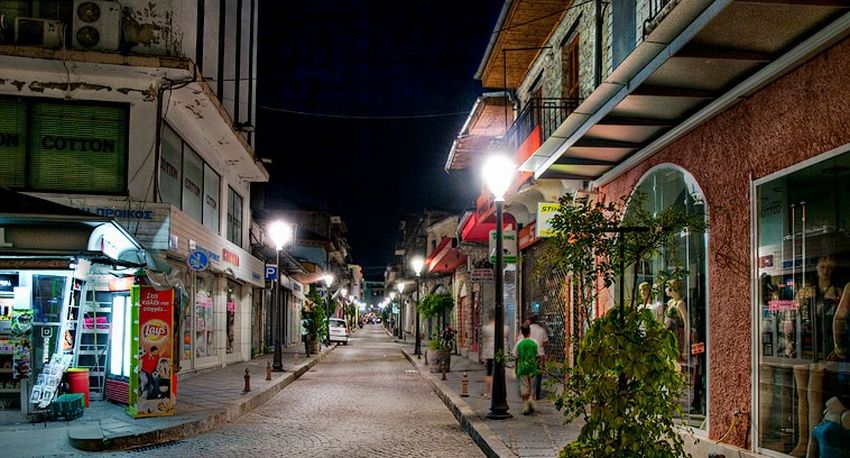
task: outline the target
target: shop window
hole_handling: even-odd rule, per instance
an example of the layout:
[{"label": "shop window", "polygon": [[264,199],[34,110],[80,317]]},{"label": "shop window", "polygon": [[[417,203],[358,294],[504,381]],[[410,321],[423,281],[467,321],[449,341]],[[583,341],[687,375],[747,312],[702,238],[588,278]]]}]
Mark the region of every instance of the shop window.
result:
[{"label": "shop window", "polygon": [[241,299],[241,286],[233,281],[228,281],[226,300],[226,354],[234,353],[235,349],[237,351],[240,344],[239,337],[239,326],[240,326],[238,314],[239,306]]},{"label": "shop window", "polygon": [[[655,297],[651,295],[645,305],[653,310],[657,318],[676,334],[680,353],[679,362],[687,385],[680,399],[684,423],[693,428],[702,429],[707,428],[706,414],[708,344],[707,346],[707,239],[705,233],[678,227],[675,246],[663,249],[628,270],[626,278],[630,278],[634,268],[638,268],[637,285],[646,283],[655,289]],[[703,195],[692,176],[678,167],[662,166],[653,170],[642,179],[635,191],[646,211],[654,214],[670,208],[688,215],[708,215]]]},{"label": "shop window", "polygon": [[[850,414],[845,409],[850,407],[850,333],[847,326],[850,302],[850,200],[840,198],[850,193],[850,153],[846,153],[756,184],[757,272],[758,366],[758,447],[794,456],[850,456]],[[842,412],[845,422],[842,428]]]},{"label": "shop window", "polygon": [[160,166],[159,193],[162,202],[171,204],[178,208],[181,208],[181,187],[183,164],[183,141],[174,130],[170,128],[167,124],[163,124],[162,131]]},{"label": "shop window", "polygon": [[203,275],[196,276],[195,299],[195,343],[194,341],[195,355],[198,358],[216,356],[215,339],[215,331],[216,329],[214,315],[214,278]]},{"label": "shop window", "polygon": [[203,173],[204,163],[200,156],[186,144],[184,148],[183,173],[182,204],[182,210],[193,219],[201,224],[202,221],[202,209]]},{"label": "shop window", "polygon": [[204,164],[203,201],[203,224],[215,234],[219,234],[220,226],[220,209],[219,205],[221,192],[220,188],[221,178],[209,165]]},{"label": "shop window", "polygon": [[242,247],[242,205],[243,205],[241,196],[228,186],[227,228],[227,239],[238,246]]}]

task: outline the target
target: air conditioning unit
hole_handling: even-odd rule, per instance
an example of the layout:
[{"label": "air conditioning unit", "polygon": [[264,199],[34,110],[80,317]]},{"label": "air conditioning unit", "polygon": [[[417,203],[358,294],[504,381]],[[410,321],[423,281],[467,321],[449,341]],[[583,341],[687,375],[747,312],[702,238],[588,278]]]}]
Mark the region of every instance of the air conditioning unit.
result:
[{"label": "air conditioning unit", "polygon": [[41,19],[37,18],[19,17],[15,19],[15,43],[22,45],[30,45],[56,48],[62,45],[64,27],[62,21]]},{"label": "air conditioning unit", "polygon": [[120,5],[117,1],[97,0],[74,0],[73,21],[73,45],[75,49],[94,50],[107,50],[114,51],[119,49],[121,28],[121,10]]}]

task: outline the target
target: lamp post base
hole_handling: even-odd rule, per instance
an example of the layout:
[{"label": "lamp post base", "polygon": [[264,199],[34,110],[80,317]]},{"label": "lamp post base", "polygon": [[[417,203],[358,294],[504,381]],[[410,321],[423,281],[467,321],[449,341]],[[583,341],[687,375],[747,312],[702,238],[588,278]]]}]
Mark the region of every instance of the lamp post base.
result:
[{"label": "lamp post base", "polygon": [[500,412],[496,411],[492,411],[486,415],[485,418],[495,420],[503,420],[512,418],[512,415],[507,412],[508,411]]}]

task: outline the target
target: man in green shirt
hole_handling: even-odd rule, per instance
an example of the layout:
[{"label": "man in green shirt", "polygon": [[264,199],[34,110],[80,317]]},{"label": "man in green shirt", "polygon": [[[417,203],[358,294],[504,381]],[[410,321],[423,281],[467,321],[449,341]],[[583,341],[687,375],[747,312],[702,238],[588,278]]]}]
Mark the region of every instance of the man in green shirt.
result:
[{"label": "man in green shirt", "polygon": [[523,414],[528,415],[534,411],[534,402],[530,400],[534,377],[539,373],[538,357],[537,352],[537,344],[535,340],[530,337],[531,332],[529,324],[523,324],[520,329],[523,338],[517,342],[514,348],[514,354],[517,358],[516,363],[516,372],[521,398],[523,402]]}]

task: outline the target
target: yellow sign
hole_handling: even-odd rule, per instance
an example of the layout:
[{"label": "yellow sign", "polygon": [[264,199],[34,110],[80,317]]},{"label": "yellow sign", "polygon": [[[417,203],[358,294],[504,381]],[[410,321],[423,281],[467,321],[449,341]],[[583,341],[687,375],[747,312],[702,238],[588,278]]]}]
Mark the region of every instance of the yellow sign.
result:
[{"label": "yellow sign", "polygon": [[551,222],[553,218],[558,212],[560,208],[560,204],[556,202],[539,202],[537,210],[536,236],[540,238],[545,238],[554,237],[556,234],[552,227]]}]

